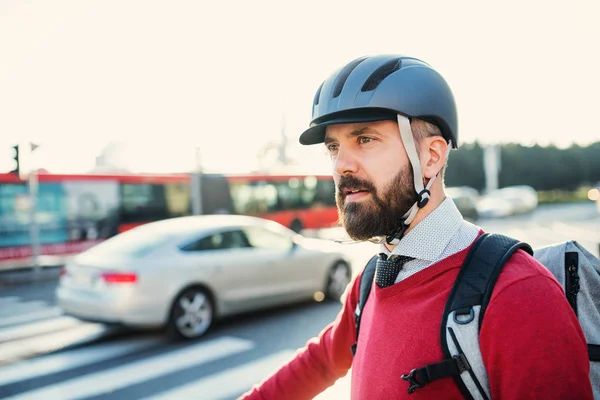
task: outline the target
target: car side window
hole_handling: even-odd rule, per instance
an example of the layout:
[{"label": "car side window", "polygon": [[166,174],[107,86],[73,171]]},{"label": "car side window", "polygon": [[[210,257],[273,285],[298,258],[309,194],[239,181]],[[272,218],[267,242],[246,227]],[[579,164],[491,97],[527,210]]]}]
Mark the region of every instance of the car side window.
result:
[{"label": "car side window", "polygon": [[291,248],[292,244],[292,239],[284,235],[259,227],[248,227],[243,229],[251,246],[257,248],[275,250],[286,250]]},{"label": "car side window", "polygon": [[238,229],[233,231],[228,231],[215,233],[188,244],[181,247],[181,250],[186,251],[197,251],[220,250],[251,247],[244,233]]}]

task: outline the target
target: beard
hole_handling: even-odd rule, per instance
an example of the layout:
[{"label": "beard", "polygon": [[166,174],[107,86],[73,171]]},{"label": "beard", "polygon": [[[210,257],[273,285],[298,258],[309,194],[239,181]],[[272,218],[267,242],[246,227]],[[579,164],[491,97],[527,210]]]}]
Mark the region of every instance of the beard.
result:
[{"label": "beard", "polygon": [[[351,239],[358,241],[365,241],[380,236],[387,236],[400,226],[404,215],[417,200],[418,196],[414,189],[414,180],[411,166],[407,165],[404,169],[400,170],[396,176],[390,180],[380,194],[371,182],[363,180],[351,175],[342,175],[336,187],[336,201],[339,219]],[[345,192],[347,188],[359,189],[370,192],[370,198],[355,202],[344,203],[346,196]]]}]

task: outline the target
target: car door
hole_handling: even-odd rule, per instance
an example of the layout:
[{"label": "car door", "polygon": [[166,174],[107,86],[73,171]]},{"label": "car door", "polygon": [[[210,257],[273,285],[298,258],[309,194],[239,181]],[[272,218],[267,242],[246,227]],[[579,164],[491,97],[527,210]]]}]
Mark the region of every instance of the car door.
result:
[{"label": "car door", "polygon": [[250,244],[254,248],[257,260],[261,262],[266,269],[263,279],[264,285],[264,293],[271,303],[279,303],[287,301],[292,301],[307,294],[299,291],[299,282],[296,281],[297,270],[298,266],[295,260],[295,244],[292,239],[291,235],[259,226],[243,227],[243,230]]},{"label": "car door", "polygon": [[269,268],[261,260],[260,254],[249,243],[244,233],[239,229],[230,229],[210,233],[183,247],[181,252],[186,253],[185,257],[192,261],[198,269],[195,278],[200,281],[205,283],[214,290],[222,308],[222,312],[228,313],[248,309],[258,308],[266,303],[264,295],[264,288],[265,284],[261,278]]}]

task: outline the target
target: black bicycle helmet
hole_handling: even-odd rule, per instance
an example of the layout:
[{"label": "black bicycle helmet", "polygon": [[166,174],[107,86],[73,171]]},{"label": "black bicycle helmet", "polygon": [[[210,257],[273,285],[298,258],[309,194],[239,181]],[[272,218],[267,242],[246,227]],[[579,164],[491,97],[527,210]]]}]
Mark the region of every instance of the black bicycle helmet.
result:
[{"label": "black bicycle helmet", "polygon": [[434,176],[425,184],[409,119],[417,118],[433,123],[440,129],[442,135],[453,148],[458,148],[457,115],[453,94],[443,77],[428,64],[415,58],[397,55],[381,55],[377,56],[359,58],[349,63],[331,75],[318,89],[314,99],[311,126],[300,137],[300,143],[307,145],[323,142],[328,125],[336,124],[390,120],[397,121],[401,138],[403,142],[413,171],[414,185],[417,200],[404,215],[397,228],[379,240],[384,240],[389,244],[398,244],[419,210],[427,205],[431,195],[430,190],[439,173]]},{"label": "black bicycle helmet", "polygon": [[319,87],[314,98],[310,128],[303,132],[299,140],[301,144],[308,145],[323,142],[327,125],[335,124],[387,120],[396,120],[398,113],[410,118],[419,118],[435,124],[440,129],[443,136],[454,148],[458,147],[457,113],[454,98],[450,88],[442,76],[428,64],[415,58],[398,55],[379,55],[368,57],[362,57],[354,60],[335,72]]}]

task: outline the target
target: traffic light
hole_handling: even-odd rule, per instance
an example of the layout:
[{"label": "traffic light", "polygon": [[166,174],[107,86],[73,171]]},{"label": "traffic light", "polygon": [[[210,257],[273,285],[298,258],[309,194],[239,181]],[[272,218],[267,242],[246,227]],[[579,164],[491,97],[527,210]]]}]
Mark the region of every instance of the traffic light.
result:
[{"label": "traffic light", "polygon": [[16,174],[18,177],[20,174],[19,149],[19,145],[16,145],[12,147],[14,151],[13,154],[13,159],[15,162],[15,168],[9,172]]}]

